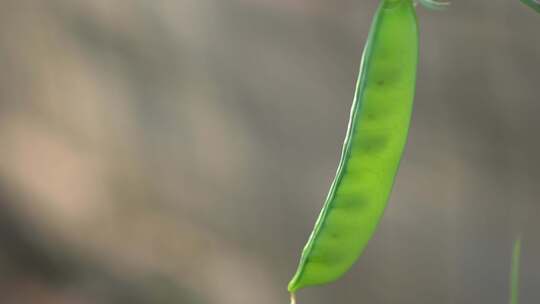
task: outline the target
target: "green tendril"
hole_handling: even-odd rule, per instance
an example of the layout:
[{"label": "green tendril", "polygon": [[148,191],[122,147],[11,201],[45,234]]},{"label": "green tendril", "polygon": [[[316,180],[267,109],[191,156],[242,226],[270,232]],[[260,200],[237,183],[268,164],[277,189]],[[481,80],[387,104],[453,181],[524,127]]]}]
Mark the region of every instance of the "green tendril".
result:
[{"label": "green tendril", "polygon": [[511,263],[510,282],[510,297],[509,304],[519,304],[519,277],[520,269],[521,247],[521,237],[518,236],[514,243]]}]

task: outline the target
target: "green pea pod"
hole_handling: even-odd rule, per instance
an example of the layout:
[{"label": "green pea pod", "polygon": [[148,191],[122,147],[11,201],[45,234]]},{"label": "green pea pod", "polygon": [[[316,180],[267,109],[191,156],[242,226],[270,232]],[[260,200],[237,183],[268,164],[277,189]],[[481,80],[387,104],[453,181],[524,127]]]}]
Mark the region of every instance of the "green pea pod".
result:
[{"label": "green pea pod", "polygon": [[537,12],[540,13],[540,1],[538,0],[521,0],[522,3],[528,6]]},{"label": "green pea pod", "polygon": [[342,276],[360,256],[374,232],[387,204],[407,138],[414,97],[418,56],[418,31],[416,14],[413,0],[382,0],[376,13],[364,51],[347,133],[337,173],[313,231],[303,251],[297,271],[287,288],[294,297],[294,292],[304,287],[332,282]]}]

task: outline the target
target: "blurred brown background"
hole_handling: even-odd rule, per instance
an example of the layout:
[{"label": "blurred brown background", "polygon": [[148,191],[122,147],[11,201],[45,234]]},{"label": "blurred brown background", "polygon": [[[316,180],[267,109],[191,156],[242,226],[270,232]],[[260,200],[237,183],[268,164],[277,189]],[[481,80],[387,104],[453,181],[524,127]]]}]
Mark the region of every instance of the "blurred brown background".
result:
[{"label": "blurred brown background", "polygon": [[[287,303],[286,286],[334,175],[344,136],[360,54],[377,1],[357,0],[2,0],[0,14],[0,304],[186,303],[259,304]],[[419,10],[422,38],[416,105],[409,143],[387,213],[367,251],[350,273],[336,284],[300,292],[299,303],[447,304],[460,303],[507,303],[510,249],[515,235],[523,233],[522,303],[540,302],[540,207],[537,200],[540,196],[540,88],[540,17],[514,0],[457,1],[444,13]]]}]

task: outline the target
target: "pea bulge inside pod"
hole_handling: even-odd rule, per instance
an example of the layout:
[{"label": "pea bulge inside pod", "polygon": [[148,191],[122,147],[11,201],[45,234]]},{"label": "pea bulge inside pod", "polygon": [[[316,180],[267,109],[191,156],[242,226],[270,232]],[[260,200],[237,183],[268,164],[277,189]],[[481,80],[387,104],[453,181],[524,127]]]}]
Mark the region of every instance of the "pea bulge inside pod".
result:
[{"label": "pea bulge inside pod", "polygon": [[297,271],[287,287],[291,294],[304,287],[329,283],[339,278],[348,271],[362,253],[373,234],[384,212],[391,192],[407,138],[414,98],[418,57],[418,30],[414,0],[382,0],[374,18],[363,54],[346,136],[336,175],[311,235],[302,253]]}]

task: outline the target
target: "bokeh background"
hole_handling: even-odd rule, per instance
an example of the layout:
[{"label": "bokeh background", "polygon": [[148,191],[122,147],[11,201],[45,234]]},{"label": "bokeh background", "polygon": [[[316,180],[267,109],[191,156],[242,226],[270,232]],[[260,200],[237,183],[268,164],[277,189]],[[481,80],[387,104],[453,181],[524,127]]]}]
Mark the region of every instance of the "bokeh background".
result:
[{"label": "bokeh background", "polygon": [[[0,9],[0,300],[1,304],[191,303],[195,304],[288,303],[286,288],[333,177],[345,132],[359,59],[377,1],[363,0],[1,0]],[[418,9],[421,28],[421,57],[416,102],[410,138],[392,198],[378,232],[355,267],[338,283],[299,292],[299,303],[447,304],[464,303],[507,303],[511,244],[519,232],[523,237],[521,303],[540,302],[540,186],[540,17],[515,0],[455,1],[450,9],[441,13]]]}]

